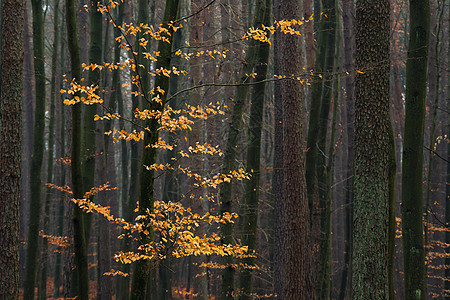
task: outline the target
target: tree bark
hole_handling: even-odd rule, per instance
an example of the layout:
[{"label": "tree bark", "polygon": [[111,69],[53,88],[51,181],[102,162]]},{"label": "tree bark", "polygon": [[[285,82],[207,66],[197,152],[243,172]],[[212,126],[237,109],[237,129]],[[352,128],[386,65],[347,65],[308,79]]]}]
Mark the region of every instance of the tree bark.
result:
[{"label": "tree bark", "polygon": [[0,241],[0,286],[0,298],[10,300],[19,299],[19,203],[20,199],[21,165],[22,104],[22,82],[23,63],[24,7],[24,0],[3,0],[1,9],[2,13],[1,27],[1,62],[2,70],[1,74],[0,123]]},{"label": "tree bark", "polygon": [[356,78],[355,143],[354,178],[354,201],[353,220],[354,232],[352,255],[352,299],[388,299],[388,240],[389,206],[390,136],[389,97],[389,39],[390,29],[389,25],[390,3],[386,0],[374,2],[369,0],[359,0],[356,5],[356,65],[358,72]]},{"label": "tree bark", "polygon": [[[288,300],[293,299],[311,299],[314,295],[309,275],[310,260],[309,237],[310,230],[309,221],[309,209],[306,190],[303,148],[305,148],[304,141],[304,98],[303,89],[299,81],[291,79],[286,79],[275,83],[280,86],[280,93],[275,96],[280,97],[283,109],[283,136],[290,139],[283,139],[283,175],[284,179],[281,218],[282,222],[280,230],[281,237],[280,254],[283,273],[282,278],[282,293],[279,298]],[[298,36],[279,33],[277,45],[281,51],[275,52],[275,59],[278,60],[280,74],[288,76],[295,76],[301,73],[301,40]],[[276,0],[274,4],[274,12],[278,13],[274,19],[281,20],[301,19],[300,12],[300,2],[297,0],[281,1]]]}]

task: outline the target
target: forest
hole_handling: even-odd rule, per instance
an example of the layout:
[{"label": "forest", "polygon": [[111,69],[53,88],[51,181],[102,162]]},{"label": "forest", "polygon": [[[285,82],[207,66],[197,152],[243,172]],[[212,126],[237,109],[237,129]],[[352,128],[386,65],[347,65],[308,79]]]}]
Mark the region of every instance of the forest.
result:
[{"label": "forest", "polygon": [[159,299],[281,299],[285,300],[334,299],[450,299],[450,79],[450,9],[447,0],[164,0],[0,0],[0,299]]}]

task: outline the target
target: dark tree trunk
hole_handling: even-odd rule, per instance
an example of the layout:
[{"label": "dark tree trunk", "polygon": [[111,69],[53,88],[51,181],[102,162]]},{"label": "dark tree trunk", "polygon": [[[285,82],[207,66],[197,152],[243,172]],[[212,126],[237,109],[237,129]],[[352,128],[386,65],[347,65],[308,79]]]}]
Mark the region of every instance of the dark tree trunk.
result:
[{"label": "dark tree trunk", "polygon": [[[244,194],[243,205],[244,213],[241,217],[243,226],[241,228],[242,240],[242,244],[247,246],[250,251],[256,251],[258,211],[260,197],[259,193],[260,189],[260,177],[261,135],[263,124],[263,115],[266,86],[265,82],[268,66],[270,47],[268,43],[259,42],[256,46],[255,61],[255,73],[257,74],[254,79],[255,84],[252,88],[250,112],[250,117],[247,134],[247,152],[246,165],[247,171],[253,172],[251,178],[244,183]],[[271,0],[260,0],[256,2],[254,14],[255,16],[253,27],[260,28],[262,24],[269,24],[271,19]],[[242,271],[240,275],[240,289],[241,294],[240,299],[252,299],[251,295],[253,290],[253,269],[249,268]],[[251,257],[243,260],[244,264],[252,267],[255,263],[255,258]]]},{"label": "dark tree trunk", "polygon": [[46,91],[45,81],[44,50],[44,27],[43,8],[41,0],[32,0],[33,20],[33,41],[34,59],[35,81],[35,100],[36,102],[34,120],[33,149],[31,162],[30,181],[31,198],[30,201],[30,215],[28,227],[28,235],[26,261],[26,271],[24,287],[24,298],[29,299],[34,298],[34,288],[36,283],[36,279],[39,244],[40,212],[41,210],[41,191],[42,187],[41,180],[41,176],[44,146],[45,111]]},{"label": "dark tree trunk", "polygon": [[22,98],[23,47],[24,21],[24,0],[3,0],[1,10],[3,15],[1,22],[1,64],[2,68],[1,77],[0,120],[0,238],[0,298],[10,300],[19,299],[19,210],[21,171]]},{"label": "dark tree trunk", "polygon": [[426,299],[426,279],[425,256],[423,229],[423,157],[424,135],[425,101],[427,86],[428,43],[429,37],[430,9],[428,0],[410,0],[410,26],[406,73],[405,123],[405,131],[402,161],[402,228],[404,267],[405,299]]},{"label": "dark tree trunk", "polygon": [[[319,124],[316,149],[318,151],[316,165],[317,186],[319,198],[318,204],[320,217],[320,254],[319,261],[320,267],[317,289],[317,294],[320,299],[328,299],[331,295],[331,196],[331,183],[328,179],[331,174],[332,165],[330,165],[332,156],[328,156],[329,162],[327,162],[326,148],[329,123],[329,119],[333,90],[333,84],[336,44],[339,45],[336,41],[337,28],[336,5],[336,1],[332,0],[324,1],[324,12],[328,17],[322,22],[326,22],[327,39],[321,42],[326,43],[326,48],[325,59],[323,67],[323,83],[320,107]],[[330,138],[330,144],[334,145],[334,140]]]},{"label": "dark tree trunk", "polygon": [[[78,295],[79,299],[84,300],[89,300],[88,267],[87,245],[85,236],[84,213],[74,202],[73,207],[73,213],[72,218],[73,222],[75,261],[77,277]],[[72,126],[71,151],[71,165],[72,195],[74,199],[82,199],[84,194],[83,185],[81,145],[82,139],[82,104],[79,102],[72,106],[72,118],[71,122]],[[78,83],[81,78],[81,71],[80,50],[78,44],[78,38],[75,0],[66,0],[65,4],[66,8],[66,20],[68,47],[70,55],[71,67],[71,77]]]},{"label": "dark tree trunk", "polygon": [[[66,156],[66,131],[65,127],[66,121],[66,105],[61,101],[60,100],[59,108],[60,119],[59,120],[57,130],[60,140],[59,147],[56,148],[56,158],[62,158]],[[65,207],[65,195],[62,191],[57,193],[59,199],[58,208],[58,212],[56,213],[57,235],[59,236],[63,236]],[[53,297],[59,297],[60,293],[62,266],[62,253],[58,252],[56,257],[54,279],[54,290]],[[66,185],[66,169],[64,164],[60,163],[59,170],[60,175],[56,177],[58,186],[62,186]],[[60,49],[60,57],[65,58],[65,50],[63,41],[61,38]],[[65,70],[65,64],[61,62],[60,67],[60,74],[64,74]],[[59,83],[60,88],[63,89],[63,82],[60,78]],[[62,38],[64,29],[62,28],[60,35]],[[61,96],[57,98],[61,100]],[[62,248],[57,249],[61,250]]]},{"label": "dark tree trunk", "polygon": [[339,299],[344,300],[348,294],[348,290],[350,269],[351,264],[350,259],[351,255],[352,229],[352,216],[353,194],[353,170],[354,148],[354,73],[354,37],[353,33],[354,15],[354,0],[343,0],[343,25],[344,45],[345,71],[349,73],[345,78],[345,97],[347,125],[347,164],[345,172],[345,181],[344,216],[343,224],[344,228],[344,266],[342,272],[342,277],[340,286]]},{"label": "dark tree trunk", "polygon": [[[144,167],[156,163],[157,153],[156,148],[145,146],[155,144],[158,140],[158,133],[157,128],[158,124],[156,119],[147,119],[145,126],[150,129],[144,136],[143,154],[141,159],[139,187],[139,214],[144,215],[153,210],[154,200],[154,171],[149,171]],[[131,299],[145,299],[147,290],[147,284],[150,272],[150,261],[140,260],[136,262],[132,280]],[[163,41],[159,41],[158,48],[160,55],[156,64],[156,69],[169,69],[171,62],[171,53],[173,36],[173,32],[170,28],[171,35],[167,37],[169,43]],[[168,23],[175,20],[178,12],[179,0],[167,0],[162,24],[166,27]],[[167,93],[163,94],[158,92],[154,96],[158,95],[162,101],[159,103],[150,100],[146,105],[146,108],[157,111],[162,111],[164,106]],[[154,86],[159,87],[164,91],[168,91],[169,85],[169,78],[162,76],[156,76]],[[141,234],[138,241],[138,247],[151,242],[153,236],[151,232],[150,235]],[[149,90],[143,90],[146,94]],[[153,96],[148,93],[147,97]]]},{"label": "dark tree trunk", "polygon": [[[46,183],[54,183],[53,173],[54,169],[54,159],[55,137],[55,97],[60,94],[56,87],[57,60],[59,41],[59,26],[58,22],[59,14],[59,0],[54,2],[54,25],[53,23],[54,34],[53,38],[54,40],[53,45],[50,86],[50,118],[48,136],[49,134],[48,143],[47,171],[47,175]],[[39,299],[46,299],[47,293],[47,275],[49,270],[48,266],[49,264],[48,241],[45,237],[43,240],[41,266],[42,266],[39,290]],[[44,207],[43,233],[47,235],[51,234],[50,229],[50,209],[54,194],[53,190],[47,187],[47,189]]]}]

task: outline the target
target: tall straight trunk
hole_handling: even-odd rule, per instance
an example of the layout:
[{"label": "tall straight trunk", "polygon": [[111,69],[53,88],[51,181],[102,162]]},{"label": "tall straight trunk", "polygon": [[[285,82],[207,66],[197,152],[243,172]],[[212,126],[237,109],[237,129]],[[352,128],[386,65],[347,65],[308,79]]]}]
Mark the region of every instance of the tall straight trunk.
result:
[{"label": "tall straight trunk", "polygon": [[[128,217],[130,210],[133,210],[133,207],[129,207],[128,186],[129,186],[128,157],[129,156],[127,143],[124,139],[120,143],[120,159],[121,179],[120,183],[121,189],[122,216],[126,221],[130,221]],[[116,103],[119,115],[125,116],[120,74],[120,70],[113,70],[110,103]],[[129,276],[118,278],[117,284],[116,297],[127,300],[129,296]],[[117,24],[123,24],[123,16],[126,3],[121,3],[116,9],[116,20]],[[114,63],[120,63],[121,49],[118,44],[115,44],[114,51]],[[125,252],[130,250],[130,239],[124,238],[121,243],[121,249]],[[122,271],[125,273],[130,273],[130,265],[125,263],[122,267]],[[114,27],[113,36],[115,38],[121,35],[121,33],[118,27]],[[125,124],[123,119],[119,119],[119,129],[125,129]]]},{"label": "tall straight trunk", "polygon": [[378,1],[375,7],[370,1],[360,0],[356,5],[356,66],[359,72],[356,77],[355,145],[354,174],[354,208],[353,212],[354,238],[352,253],[352,299],[386,299],[388,295],[388,233],[389,211],[389,168],[390,138],[391,128],[389,110],[389,41],[390,28],[389,24],[390,4],[388,0]]},{"label": "tall straight trunk", "polygon": [[0,298],[10,300],[19,298],[19,210],[21,170],[22,98],[23,81],[22,74],[23,70],[24,0],[3,0],[1,10],[2,15],[1,26],[1,66],[5,66],[1,72],[0,111],[0,231],[0,286]]},{"label": "tall straight trunk", "polygon": [[[72,292],[73,288],[71,286],[75,284],[71,283],[76,275],[74,271],[75,265],[75,256],[74,258],[75,250],[74,243],[71,243],[67,249],[68,250],[62,252],[63,271],[62,274],[62,297],[67,298],[74,297],[75,292]],[[74,225],[73,218],[73,205],[70,200],[70,196],[63,192],[62,197],[64,204],[64,214],[63,218],[68,221],[63,223],[63,235],[69,237],[73,237],[74,233],[73,229]],[[63,125],[66,131],[65,133],[66,155],[71,155],[72,135],[72,116],[71,112],[72,108],[64,105],[65,115],[65,122]],[[72,186],[71,175],[72,170],[70,166],[65,169],[66,183]],[[65,39],[62,39],[63,42]]]},{"label": "tall straight trunk", "polygon": [[[281,237],[280,252],[282,273],[282,291],[279,297],[286,300],[295,299],[314,299],[314,293],[310,280],[310,264],[311,260],[309,248],[309,235],[310,231],[309,220],[309,208],[307,199],[303,151],[304,147],[304,99],[303,88],[298,80],[283,80],[275,83],[281,87],[276,97],[280,97],[283,109],[282,118],[284,137],[290,137],[283,140],[283,192],[282,204],[280,232]],[[275,59],[278,60],[279,73],[287,76],[301,73],[301,39],[296,36],[280,34],[277,37],[277,46],[281,51],[275,52]],[[282,1],[276,0],[274,4],[275,19],[280,20],[301,19],[300,1],[296,0]]]},{"label": "tall straight trunk", "polygon": [[[135,213],[134,213],[138,200],[138,194],[139,154],[138,143],[132,141],[130,147],[130,182],[128,192],[128,203],[127,210],[125,213],[125,220],[129,222],[133,221]],[[125,1],[122,5],[127,5],[123,13],[124,22],[128,23],[132,22],[131,21],[130,11],[132,10],[132,1]],[[134,113],[139,106],[139,96],[132,96],[132,108],[130,118],[133,119],[134,117]],[[132,244],[132,239],[129,238],[125,238],[125,246],[124,251],[130,251]],[[127,295],[123,295],[124,299],[128,299],[130,295],[130,281],[127,282],[126,291]],[[138,92],[138,88],[136,85],[132,85],[132,92]],[[131,130],[137,130],[138,128],[135,124],[131,124]],[[130,76],[132,77],[137,75],[136,71],[131,71]],[[126,267],[129,273],[130,268]],[[124,289],[122,295],[126,292]],[[131,59],[133,56],[129,54]]]},{"label": "tall straight trunk", "polygon": [[[87,192],[94,187],[96,154],[95,150],[96,140],[96,124],[94,120],[94,117],[97,112],[97,105],[86,105],[84,109],[82,138],[83,140],[83,183],[84,191]],[[90,28],[89,33],[90,37],[89,50],[89,64],[102,64],[102,48],[103,26],[103,14],[97,10],[98,5],[100,2],[96,0],[89,0],[89,12]],[[88,85],[100,85],[100,69],[90,70],[88,76]],[[86,243],[89,244],[90,230],[91,230],[92,214],[87,214],[83,216],[84,220],[86,240]]]},{"label": "tall straight trunk", "polygon": [[[134,89],[145,95],[146,96],[133,97],[133,109],[132,114],[134,114],[135,108],[141,107],[147,109],[148,105],[146,102],[149,96],[150,84],[150,79],[148,74],[149,70],[149,61],[145,59],[143,53],[144,49],[140,44],[140,40],[144,37],[142,33],[137,34],[135,44],[135,49],[137,52],[137,63],[143,67],[140,72],[138,67],[134,75],[139,75],[140,79],[140,87],[134,85]],[[152,286],[148,282],[151,270],[150,271],[151,266],[149,262],[141,263],[139,262],[135,264],[131,281],[131,288],[130,299],[148,299],[147,295],[151,296],[151,291],[147,291],[148,286]],[[138,144],[132,145],[132,161],[135,160],[132,164],[132,173],[136,172],[137,177],[130,179],[136,182],[136,184],[130,184],[130,195],[133,193],[136,201],[132,205],[130,201],[130,208],[136,206],[140,209],[141,203],[141,193],[142,169],[143,155],[140,160],[138,160]],[[138,11],[137,15],[139,24],[148,24],[150,20],[149,17],[149,2],[145,0],[138,0]],[[145,236],[141,236],[142,241],[138,241],[137,246],[151,242],[152,241]],[[143,211],[139,210],[138,214],[140,215]],[[141,286],[136,289],[136,285]],[[153,194],[153,185],[151,188]],[[152,202],[150,206],[154,206]],[[129,214],[133,214],[131,210]]]},{"label": "tall straight trunk", "polygon": [[[445,205],[445,220],[448,225],[450,222],[450,163],[447,163],[446,174],[446,182]],[[447,255],[445,259],[445,265],[450,265],[450,247],[447,247],[445,251]],[[447,131],[447,139],[450,137],[450,118],[447,113],[447,125],[446,123]],[[447,77],[447,87],[446,91],[447,99],[450,99],[450,83]],[[450,232],[446,230],[445,237],[445,242],[450,245]],[[450,161],[450,143],[447,141],[447,161]],[[444,286],[446,291],[450,290],[450,280],[445,280]],[[445,279],[450,278],[450,268],[445,268]],[[450,10],[448,10],[447,28],[450,28]],[[447,104],[446,107],[447,111],[450,111],[450,101],[447,100]],[[447,37],[447,49],[450,49],[450,39]],[[450,50],[447,53],[447,62],[450,62]]]},{"label": "tall straight trunk", "polygon": [[[173,299],[172,290],[172,282],[173,274],[172,270],[174,266],[174,259],[168,254],[166,258],[159,264],[159,283],[158,300],[169,300]],[[163,202],[177,202],[180,198],[176,172],[173,170],[167,170],[165,176],[162,197]],[[177,133],[168,132],[168,145],[174,145],[173,150],[167,150],[165,157],[165,163],[172,164],[178,152],[177,139]],[[170,78],[169,95],[172,95],[178,91],[179,87],[179,76],[173,76]],[[174,34],[173,49],[177,49],[180,47],[182,40],[183,32],[180,30]],[[172,60],[172,65],[178,69],[180,69],[181,58],[179,56],[175,56]],[[179,109],[179,99],[176,97],[171,100],[170,106],[174,109]]]},{"label": "tall straight trunk", "polygon": [[[333,91],[333,73],[335,62],[336,44],[338,48],[340,43],[336,43],[337,23],[336,11],[335,7],[338,3],[334,0],[328,0],[323,2],[324,6],[324,12],[328,17],[323,21],[328,23],[327,30],[327,39],[322,43],[327,43],[323,71],[322,93],[321,97],[320,106],[319,124],[317,142],[317,146],[313,146],[318,150],[316,165],[317,186],[319,198],[318,204],[320,216],[320,259],[319,257],[320,266],[317,290],[317,294],[320,299],[328,299],[331,295],[331,196],[331,182],[329,182],[327,173],[331,173],[332,164],[327,166],[331,161],[329,156],[329,162],[327,162],[326,145],[329,122],[330,109]],[[334,144],[334,140],[330,139],[330,144]]]},{"label": "tall straight trunk", "polygon": [[[84,212],[74,202],[72,218],[73,222],[75,260],[77,277],[78,293],[79,299],[84,300],[89,299],[88,268],[87,246],[85,233],[84,218],[83,219]],[[72,105],[72,118],[71,122],[72,126],[71,149],[71,165],[72,195],[74,199],[82,199],[84,194],[83,183],[82,160],[81,150],[82,134],[82,105],[80,102]],[[80,50],[78,44],[78,37],[76,11],[74,0],[66,0],[65,4],[66,8],[66,15],[67,37],[71,66],[71,76],[74,81],[79,82],[81,78],[81,71]]]},{"label": "tall straight trunk", "polygon": [[[249,251],[255,251],[256,247],[258,212],[259,199],[260,167],[261,145],[261,135],[263,123],[263,116],[265,93],[266,85],[264,81],[267,75],[270,47],[268,43],[259,42],[256,46],[255,61],[255,67],[254,72],[257,74],[254,79],[256,83],[252,88],[249,126],[247,132],[247,148],[246,167],[248,171],[252,172],[252,176],[244,185],[244,195],[243,199],[244,213],[241,217],[242,223],[241,229],[242,239],[242,244],[248,246]],[[240,275],[240,285],[239,289],[241,294],[239,299],[251,299],[253,287],[253,269],[251,268],[255,263],[255,257],[250,257],[243,260],[243,263],[249,266],[250,268],[243,270]],[[260,24],[254,22],[256,26],[261,26],[261,24],[269,24],[271,19],[271,0],[260,0],[256,2],[254,13],[255,15],[255,20],[261,20]]]},{"label": "tall straight trunk", "polygon": [[[102,216],[97,216],[100,218],[97,220],[98,228],[98,273],[97,292],[98,290],[97,299],[100,300],[107,300],[112,299],[112,277],[107,275],[102,274],[111,270],[111,256],[110,233],[110,224],[108,220]],[[107,151],[104,136],[105,131],[102,127],[103,124],[97,124],[96,151],[98,153],[102,153],[104,154],[96,158],[96,185],[101,185],[106,183],[107,179]],[[99,204],[103,206],[110,206],[113,198],[110,191],[104,191],[97,196]]]},{"label": "tall straight trunk", "polygon": [[[280,299],[283,294],[283,274],[284,274],[281,256],[282,252],[279,246],[282,244],[281,226],[282,222],[283,202],[278,200],[283,198],[283,156],[283,109],[281,99],[278,95],[281,95],[281,86],[278,84],[274,84],[273,90],[275,95],[274,100],[274,141],[273,152],[274,150],[273,162],[272,195],[272,201],[274,209],[273,218],[274,235],[273,240],[273,265],[274,291]],[[272,3],[273,20],[279,20],[279,10],[280,6],[278,2],[274,0]],[[279,46],[279,39],[278,35],[283,34],[277,31],[274,34],[273,44],[274,46],[273,54],[277,53],[281,50]],[[279,57],[274,55],[273,61],[274,69],[274,74],[280,74],[280,66]]]},{"label": "tall straight trunk", "polygon": [[[158,121],[155,119],[147,119],[144,126],[150,130],[145,132],[143,150],[139,175],[140,175],[139,186],[139,202],[138,213],[143,216],[149,211],[153,211],[154,199],[154,171],[149,171],[144,167],[156,163],[157,153],[156,148],[145,146],[155,144],[158,140]],[[145,299],[150,270],[150,261],[140,260],[136,262],[132,280],[131,299]],[[168,42],[158,41],[158,50],[160,55],[156,64],[156,69],[169,69],[171,62],[171,54],[173,35],[173,30],[168,28],[171,35],[167,37]],[[175,20],[178,12],[179,0],[167,0],[162,25],[167,27],[168,22]],[[164,107],[167,93],[161,94],[159,91],[155,96],[159,96],[162,101],[158,103],[153,101],[146,103],[146,108],[157,111],[162,111]],[[154,86],[159,87],[164,91],[168,91],[169,85],[169,79],[165,76],[156,76]],[[137,247],[150,243],[153,237],[151,228],[149,235],[140,234]],[[153,96],[148,93],[147,97]],[[142,92],[148,92],[147,89]]]},{"label": "tall straight trunk", "polygon": [[[60,145],[59,147],[60,151],[56,150],[56,157],[61,158],[66,156],[66,131],[65,126],[66,120],[65,105],[62,100],[60,103],[60,115],[61,115],[58,129],[60,140]],[[55,298],[59,297],[60,293],[62,266],[61,262],[62,258],[61,251],[56,254],[55,268],[54,272],[54,291],[53,295]],[[65,200],[63,196],[62,192],[58,192],[59,197],[56,197],[61,200],[59,200],[57,216],[57,236],[63,236],[64,222],[64,214]],[[59,168],[60,172],[60,176],[56,177],[58,178],[57,185],[62,186],[66,185],[66,170],[62,163]],[[64,43],[61,39],[60,47],[61,51],[60,57],[65,58],[65,52]],[[60,62],[60,74],[64,74],[65,68],[64,63]],[[60,80],[60,88],[63,89],[63,82],[64,81]],[[57,98],[61,100],[61,96]],[[63,31],[60,36],[62,37]],[[62,248],[57,249],[61,250]]]},{"label": "tall straight trunk", "polygon": [[44,26],[43,7],[42,0],[32,0],[33,20],[33,43],[34,59],[35,81],[35,99],[36,103],[35,108],[34,123],[33,146],[30,176],[30,188],[31,192],[30,207],[30,215],[28,227],[28,238],[26,260],[26,271],[24,289],[24,298],[29,299],[34,298],[34,288],[36,283],[36,279],[39,244],[39,236],[41,204],[41,188],[42,190],[41,176],[44,146],[45,112],[46,91],[45,80],[44,49]]},{"label": "tall straight trunk", "polygon": [[[305,44],[306,66],[308,72],[313,70],[315,61],[315,51],[314,28],[314,21],[309,21],[304,24],[305,38]],[[304,18],[307,19],[314,15],[313,12],[312,1],[303,1],[303,8]]]},{"label": "tall straight trunk", "polygon": [[[319,31],[315,61],[311,97],[311,107],[309,117],[309,121],[307,142],[306,165],[306,179],[308,195],[310,218],[311,226],[313,225],[315,212],[314,206],[317,206],[317,191],[316,186],[317,174],[316,172],[319,149],[318,145],[321,120],[321,110],[323,98],[322,97],[324,86],[324,78],[327,66],[327,49],[332,49],[329,51],[334,51],[335,11],[335,0],[327,0],[323,2],[324,15],[330,15],[326,18],[323,14],[319,22]],[[333,62],[331,62],[331,68],[333,68]]]},{"label": "tall straight trunk", "polygon": [[[47,183],[53,183],[54,157],[55,135],[55,99],[56,93],[60,94],[56,87],[57,59],[58,55],[59,39],[59,25],[58,21],[59,17],[59,0],[54,1],[54,28],[52,62],[51,71],[50,104],[50,115],[49,130],[48,147],[47,170]],[[43,244],[42,251],[43,255],[41,264],[42,268],[40,281],[39,294],[39,299],[46,299],[47,291],[48,256],[48,243],[47,239],[43,239]],[[50,234],[50,224],[49,226],[50,218],[50,208],[53,194],[55,193],[49,188],[46,194],[44,213],[44,229],[43,227],[44,234]]]},{"label": "tall straight trunk", "polygon": [[347,123],[346,127],[347,137],[347,166],[345,172],[345,176],[346,180],[345,184],[344,213],[344,240],[345,244],[344,249],[344,266],[342,272],[342,276],[339,295],[338,299],[345,300],[348,290],[347,288],[350,277],[350,256],[352,237],[352,216],[353,194],[353,167],[354,145],[354,69],[354,37],[353,33],[354,13],[354,0],[342,0],[343,12],[343,28],[344,44],[345,72],[350,73],[345,78],[345,95]]},{"label": "tall straight trunk", "polygon": [[389,143],[389,171],[388,175],[389,181],[389,201],[388,208],[389,206],[388,240],[388,263],[387,267],[388,277],[388,299],[395,300],[394,272],[395,245],[396,241],[396,231],[397,225],[395,218],[396,214],[395,209],[395,195],[396,171],[397,167],[396,158],[396,151],[392,122],[390,125],[389,134],[390,138]]},{"label": "tall straight trunk", "polygon": [[[333,99],[333,107],[331,119],[330,138],[330,142],[328,146],[328,154],[326,172],[327,179],[326,190],[326,200],[329,208],[326,212],[325,222],[328,236],[325,240],[326,247],[323,248],[329,248],[329,270],[330,282],[327,287],[331,291],[322,290],[322,294],[328,295],[328,299],[332,296],[331,292],[332,276],[331,272],[332,268],[332,260],[331,262],[332,254],[332,238],[331,234],[332,228],[331,210],[333,209],[333,205],[332,201],[333,197],[332,184],[334,178],[338,177],[337,182],[342,178],[335,175],[335,159],[336,145],[335,141],[336,135],[336,126],[338,115],[338,108],[340,100],[340,95],[343,95],[340,91],[340,76],[333,76],[334,78],[330,79],[333,83],[332,89]],[[339,19],[340,19],[339,13],[337,13],[336,20],[336,38],[335,47],[334,72],[339,73],[342,65],[341,42],[341,28]],[[339,170],[342,170],[343,162],[343,155],[338,156]],[[343,194],[342,192],[337,196],[342,199]],[[320,297],[319,292],[318,295]]]},{"label": "tall straight trunk", "polygon": [[[112,186],[116,186],[115,170],[114,146],[111,139],[103,132],[109,132],[112,127],[113,120],[107,120],[93,124],[96,128],[96,153],[103,154],[96,157],[95,166],[95,177],[94,184],[98,186],[109,182]],[[111,249],[115,240],[111,240],[111,235],[114,234],[109,221],[105,218],[99,216],[98,223],[98,279],[97,286],[98,294],[97,296],[99,300],[107,300],[112,298],[113,290],[113,276],[102,275],[111,270]],[[103,30],[103,19],[101,13],[95,23],[95,27],[99,27],[97,23],[100,23],[101,36],[104,36],[102,45],[102,40],[97,32],[90,37],[100,38],[100,50],[103,50],[103,60],[108,62],[108,54],[110,50],[109,43],[109,23],[106,24],[105,30]],[[118,201],[116,191],[105,191],[98,195],[98,203],[104,206],[110,206],[112,215],[118,215],[118,208],[117,210]],[[102,85],[103,89],[107,89],[109,72],[105,72],[100,80],[100,75],[96,84]],[[116,111],[116,102],[112,92],[107,105],[111,111]],[[101,59],[102,55],[98,54],[97,59]],[[91,24],[91,31],[93,29]]]},{"label": "tall straight trunk", "polygon": [[[97,237],[98,241],[97,246],[98,264],[97,299],[102,300],[107,300],[112,299],[113,289],[113,277],[103,274],[111,270],[111,253],[112,243],[116,240],[111,240],[112,233],[110,223],[106,218],[100,216],[97,220],[98,228],[98,233]],[[98,186],[109,182],[112,186],[116,186],[115,172],[114,145],[110,144],[113,141],[103,132],[109,132],[112,126],[113,120],[106,120],[100,123],[98,121],[96,125],[96,135],[95,139],[96,143],[96,152],[103,155],[96,155],[95,162],[95,177],[94,184]],[[118,206],[116,191],[105,191],[97,195],[98,203],[103,206],[109,206],[113,215],[118,215],[117,204]],[[103,48],[103,60],[108,61],[109,23],[107,23],[104,31],[101,27],[104,45]],[[116,102],[112,94],[107,105],[111,111],[116,111]],[[108,82],[108,73],[103,73],[102,79],[98,78],[103,88],[106,89]],[[101,15],[98,21],[103,22]],[[98,37],[97,32],[94,36]],[[99,24],[95,24],[97,28]]]},{"label": "tall straight trunk", "polygon": [[[194,299],[208,299],[208,291],[207,272],[206,267],[199,266],[207,262],[205,255],[200,255],[192,258],[193,286],[192,292],[197,295]],[[203,11],[194,15],[190,20],[190,43],[195,48],[201,48],[203,43],[205,22],[205,12]],[[199,56],[195,56],[190,59],[190,74],[191,86],[196,86],[205,80],[205,73],[203,73],[203,67],[204,59]],[[203,143],[204,120],[199,119],[195,121],[189,134],[189,143],[194,146],[196,142]],[[196,189],[191,192],[194,197],[192,200],[192,206],[193,212],[202,215],[205,213],[205,203],[200,198],[203,194],[203,189]],[[190,168],[193,172],[202,176],[204,171],[203,164],[200,154],[191,156]],[[204,93],[204,89],[198,88],[191,92],[189,99],[189,104],[195,107],[202,105],[202,100]],[[204,1],[198,0],[191,0],[191,12],[195,13],[201,9]],[[197,230],[199,235],[205,234],[205,227],[202,223]]]},{"label": "tall straight trunk", "polygon": [[410,28],[406,70],[405,126],[402,162],[402,226],[404,269],[405,299],[426,299],[426,279],[425,256],[423,229],[423,180],[422,176],[423,168],[424,125],[425,113],[425,100],[427,88],[428,42],[429,38],[430,9],[428,0],[410,0]]},{"label": "tall straight trunk", "polygon": [[429,232],[428,218],[429,214],[429,207],[431,199],[432,190],[433,164],[434,148],[436,135],[437,117],[437,113],[439,104],[440,86],[440,73],[439,68],[441,59],[439,54],[441,27],[442,25],[444,8],[442,6],[438,14],[438,21],[433,16],[430,26],[432,27],[436,27],[436,31],[430,36],[429,58],[428,62],[429,74],[429,78],[428,97],[430,101],[430,105],[432,110],[431,117],[431,125],[429,133],[429,140],[428,147],[430,152],[428,158],[426,193],[424,219],[424,237],[425,257],[427,256],[429,249],[429,240],[428,236]]}]

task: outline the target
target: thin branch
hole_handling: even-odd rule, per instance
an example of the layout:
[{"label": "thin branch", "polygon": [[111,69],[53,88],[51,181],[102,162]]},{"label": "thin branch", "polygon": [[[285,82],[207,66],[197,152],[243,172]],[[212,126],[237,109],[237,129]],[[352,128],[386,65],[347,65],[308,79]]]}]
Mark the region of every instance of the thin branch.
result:
[{"label": "thin branch", "polygon": [[216,0],[213,0],[201,8],[197,12],[193,13],[192,14],[179,19],[174,21],[173,23],[178,23],[182,21],[190,18],[198,14],[213,4]]},{"label": "thin branch", "polygon": [[152,103],[151,102],[147,97],[146,93],[147,94],[145,90],[141,79],[142,77],[139,72],[139,68],[137,65],[139,62],[131,44],[131,43],[125,33],[121,28],[121,27],[117,25],[114,19],[111,14],[109,9],[105,11],[107,12],[107,14],[111,21],[114,27],[118,28],[119,32],[120,31],[126,42],[127,46],[132,55],[134,60],[134,64],[136,65],[136,69],[135,69],[138,76],[139,86],[139,87],[143,93],[141,94],[148,103]]},{"label": "thin branch", "polygon": [[269,82],[286,79],[289,79],[296,80],[292,78],[283,78],[279,79],[277,78],[273,78],[271,79],[267,79],[255,82],[245,83],[227,84],[211,83],[207,83],[190,87],[187,88],[179,91],[170,96],[166,101],[166,103],[168,102],[180,94],[183,93],[196,89],[205,87],[209,87],[213,86],[218,87],[241,86],[250,85],[254,85],[265,82]]},{"label": "thin branch", "polygon": [[423,147],[435,155],[439,158],[448,163],[450,163],[450,161],[441,156],[435,151],[426,146]]}]

